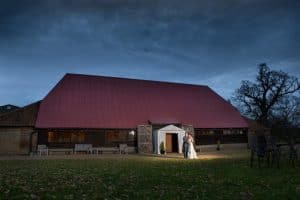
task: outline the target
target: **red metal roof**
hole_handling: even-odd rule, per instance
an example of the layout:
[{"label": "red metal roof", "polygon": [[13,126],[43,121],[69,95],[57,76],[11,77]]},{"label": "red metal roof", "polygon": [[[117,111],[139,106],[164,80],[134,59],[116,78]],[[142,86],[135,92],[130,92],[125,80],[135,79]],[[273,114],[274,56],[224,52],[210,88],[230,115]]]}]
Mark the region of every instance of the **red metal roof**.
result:
[{"label": "red metal roof", "polygon": [[136,128],[137,125],[146,124],[150,121],[160,121],[169,120],[179,122],[182,124],[192,125],[196,128],[232,128],[247,127],[246,123],[237,110],[226,101],[207,86],[141,80],[74,74],[66,74],[63,78],[49,93],[43,100],[40,107],[36,124],[36,128]]}]

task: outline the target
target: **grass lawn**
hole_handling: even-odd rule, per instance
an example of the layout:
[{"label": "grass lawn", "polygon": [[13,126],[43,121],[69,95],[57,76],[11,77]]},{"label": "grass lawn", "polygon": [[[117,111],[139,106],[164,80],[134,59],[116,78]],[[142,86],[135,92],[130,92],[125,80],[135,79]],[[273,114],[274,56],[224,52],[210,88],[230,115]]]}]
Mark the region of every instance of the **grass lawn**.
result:
[{"label": "grass lawn", "polygon": [[281,163],[281,169],[271,168],[258,169],[257,167],[251,169],[247,158],[235,158],[192,160],[186,160],[175,158],[165,158],[134,156],[117,157],[81,160],[77,159],[33,160],[5,160],[0,161],[0,199],[105,199],[217,199],[300,199],[300,170],[298,161],[298,167],[293,168],[286,164]]}]

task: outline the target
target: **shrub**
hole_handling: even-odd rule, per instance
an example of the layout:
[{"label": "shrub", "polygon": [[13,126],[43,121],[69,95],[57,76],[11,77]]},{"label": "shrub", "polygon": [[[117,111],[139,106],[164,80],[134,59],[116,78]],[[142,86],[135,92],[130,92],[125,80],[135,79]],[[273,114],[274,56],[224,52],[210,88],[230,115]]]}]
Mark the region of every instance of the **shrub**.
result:
[{"label": "shrub", "polygon": [[165,147],[164,142],[161,142],[160,145],[160,153],[163,154],[165,153]]}]

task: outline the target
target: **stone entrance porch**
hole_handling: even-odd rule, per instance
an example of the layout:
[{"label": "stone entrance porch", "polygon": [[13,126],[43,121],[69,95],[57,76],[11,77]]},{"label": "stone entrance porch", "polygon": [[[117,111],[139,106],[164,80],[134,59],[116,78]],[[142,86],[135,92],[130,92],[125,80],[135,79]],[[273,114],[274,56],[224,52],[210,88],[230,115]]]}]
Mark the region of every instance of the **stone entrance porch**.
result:
[{"label": "stone entrance porch", "polygon": [[184,135],[185,131],[192,133],[193,136],[194,134],[194,129],[192,125],[182,125],[179,127],[173,125],[167,124],[166,124],[161,128],[156,129],[154,125],[139,125],[137,128],[137,148],[139,153],[143,153],[152,154],[150,153],[160,154],[159,150],[159,146],[161,142],[165,142],[163,143],[166,144],[166,134],[168,133],[172,134],[176,134],[178,139],[177,141],[178,143],[178,153],[182,153],[182,138]]}]

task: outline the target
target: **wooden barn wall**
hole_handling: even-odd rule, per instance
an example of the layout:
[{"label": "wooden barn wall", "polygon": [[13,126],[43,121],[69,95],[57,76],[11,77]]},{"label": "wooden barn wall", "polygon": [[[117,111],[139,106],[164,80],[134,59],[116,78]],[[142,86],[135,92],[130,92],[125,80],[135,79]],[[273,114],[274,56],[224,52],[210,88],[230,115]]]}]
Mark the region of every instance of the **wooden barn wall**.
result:
[{"label": "wooden barn wall", "polygon": [[181,128],[192,135],[194,137],[195,136],[194,127],[191,125],[182,125],[182,127]]},{"label": "wooden barn wall", "polygon": [[[75,129],[69,129],[51,130],[39,129],[38,132],[38,139],[37,144],[44,144],[51,148],[74,148],[75,144],[82,143],[87,144],[91,144],[95,147],[104,146],[105,147],[117,146],[120,144],[126,144],[130,147],[136,147],[136,135],[132,137],[128,136],[131,129],[89,129],[85,130]],[[54,133],[60,137],[67,136],[63,139],[61,138],[55,141],[51,141],[49,137],[50,133]],[[81,135],[81,140],[75,140],[77,141],[72,140],[72,135]],[[136,130],[135,131],[136,134]]]},{"label": "wooden barn wall", "polygon": [[246,129],[195,129],[195,141],[196,145],[207,145],[216,144],[219,139],[221,143],[224,144],[244,143],[248,143],[248,130]]},{"label": "wooden barn wall", "polygon": [[32,144],[31,139],[31,133],[35,130],[32,128],[21,128],[17,127],[17,128],[4,127],[0,127],[0,154],[2,155],[17,154],[29,154],[30,150],[31,150],[30,145]]}]

